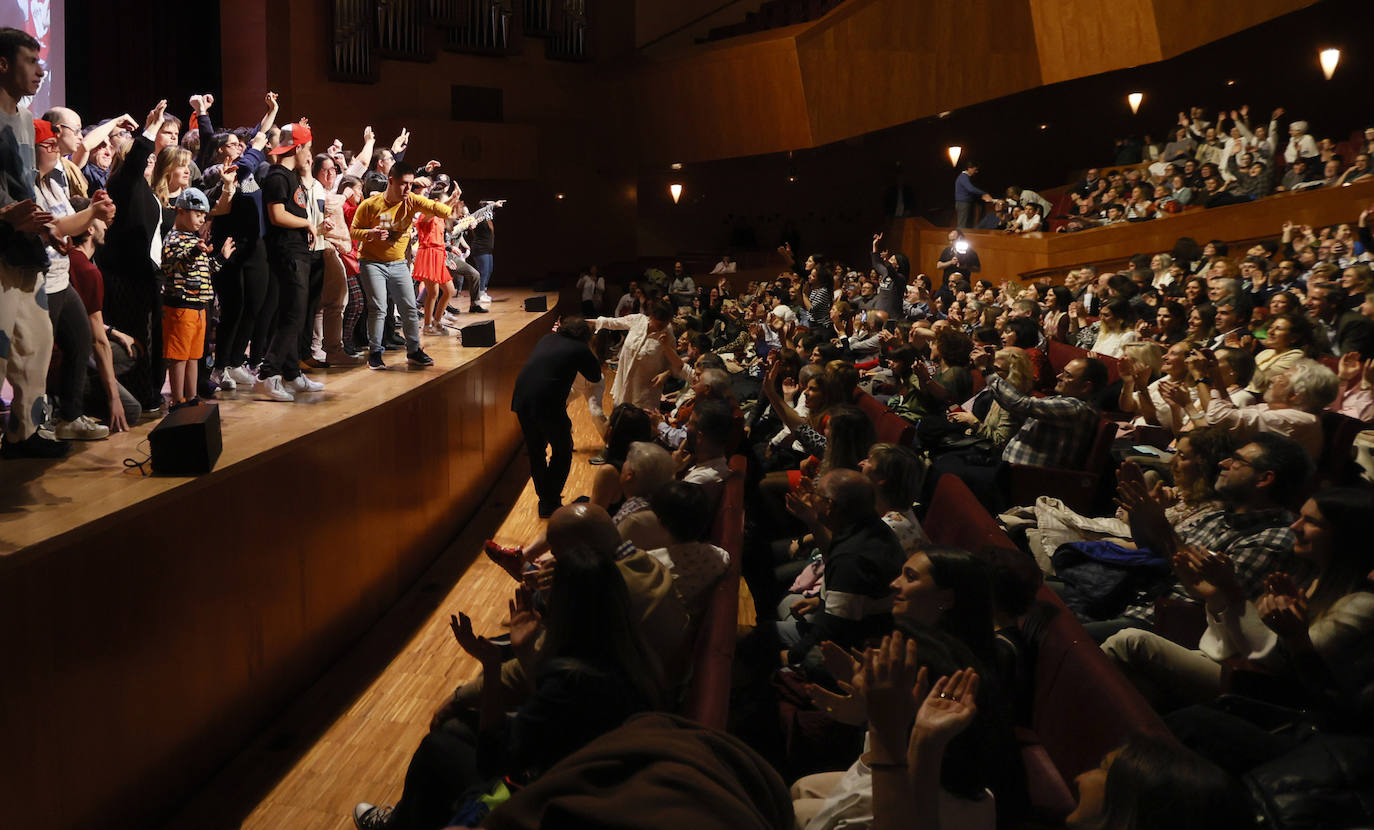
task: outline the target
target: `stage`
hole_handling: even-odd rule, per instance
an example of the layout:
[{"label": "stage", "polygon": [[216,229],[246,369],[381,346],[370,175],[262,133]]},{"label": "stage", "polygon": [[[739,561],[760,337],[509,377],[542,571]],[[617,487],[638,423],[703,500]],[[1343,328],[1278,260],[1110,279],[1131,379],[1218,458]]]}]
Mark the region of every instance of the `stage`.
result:
[{"label": "stage", "polygon": [[145,476],[123,459],[145,459],[152,420],[103,442],[77,443],[66,460],[0,462],[0,633],[6,668],[0,690],[0,727],[8,748],[0,768],[16,827],[140,826],[234,755],[272,715],[309,684],[388,609],[462,527],[507,466],[521,442],[517,423],[508,409],[513,382],[530,348],[551,327],[556,312],[523,312],[527,291],[494,289],[491,315],[461,315],[461,323],[494,320],[498,342],[491,348],[461,348],[453,337],[423,339],[435,367],[408,370],[402,352],[388,352],[388,372],[356,368],[315,371],[327,388],[288,404],[255,400],[247,390],[219,394],[224,449],[212,473],[192,478]]}]

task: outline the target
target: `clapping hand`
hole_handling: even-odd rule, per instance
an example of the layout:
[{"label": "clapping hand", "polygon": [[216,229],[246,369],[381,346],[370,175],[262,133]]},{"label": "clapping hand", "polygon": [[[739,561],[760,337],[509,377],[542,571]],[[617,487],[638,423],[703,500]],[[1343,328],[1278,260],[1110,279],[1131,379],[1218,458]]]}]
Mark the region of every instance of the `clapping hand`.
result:
[{"label": "clapping hand", "polygon": [[222,260],[227,261],[231,258],[235,250],[235,245],[232,237],[225,238],[225,240],[221,248],[221,256]]},{"label": "clapping hand", "polygon": [[509,602],[510,640],[512,646],[517,652],[526,651],[534,647],[537,637],[542,628],[542,619],[534,607],[533,592],[526,586],[522,585],[515,591],[514,598]]},{"label": "clapping hand", "polygon": [[144,126],[145,131],[151,131],[162,122],[167,106],[167,99],[162,99],[158,103],[148,114],[145,119]]},{"label": "clapping hand", "polygon": [[456,616],[451,615],[451,628],[458,643],[466,653],[478,660],[485,670],[489,667],[498,667],[501,661],[501,653],[499,647],[486,638],[476,635],[473,631],[470,618],[465,613],[460,613]]},{"label": "clapping hand", "polygon": [[1258,600],[1257,608],[1261,621],[1280,637],[1292,643],[1310,645],[1310,639],[1307,620],[1307,606],[1304,598],[1271,593],[1267,593]]},{"label": "clapping hand", "polygon": [[[915,718],[914,735],[917,739],[946,744],[973,723],[977,714],[976,699],[981,677],[971,667],[957,671],[953,676],[940,677],[924,696]],[[923,691],[920,687],[924,683],[918,683],[913,695]]]}]

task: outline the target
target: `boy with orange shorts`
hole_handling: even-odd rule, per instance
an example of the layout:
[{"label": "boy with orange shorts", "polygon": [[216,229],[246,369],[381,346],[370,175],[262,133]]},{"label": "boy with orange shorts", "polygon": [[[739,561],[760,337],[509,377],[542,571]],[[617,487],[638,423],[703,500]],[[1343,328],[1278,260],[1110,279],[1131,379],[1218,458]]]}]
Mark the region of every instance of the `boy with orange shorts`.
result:
[{"label": "boy with orange shorts", "polygon": [[165,280],[163,308],[163,354],[168,363],[172,410],[196,403],[197,361],[203,356],[206,336],[207,309],[214,299],[212,277],[234,251],[233,239],[227,237],[217,257],[212,246],[200,236],[210,207],[207,196],[197,188],[186,188],[174,202],[177,213],[174,228],[164,241],[161,268]]}]

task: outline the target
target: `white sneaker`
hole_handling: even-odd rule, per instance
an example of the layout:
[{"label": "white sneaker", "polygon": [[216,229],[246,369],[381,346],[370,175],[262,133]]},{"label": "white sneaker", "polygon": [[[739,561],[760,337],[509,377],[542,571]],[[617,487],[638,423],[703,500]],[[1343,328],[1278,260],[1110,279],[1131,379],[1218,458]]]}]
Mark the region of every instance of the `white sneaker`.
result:
[{"label": "white sneaker", "polygon": [[323,383],[312,380],[302,373],[290,382],[291,388],[300,393],[317,392],[321,391],[325,388]]},{"label": "white sneaker", "polygon": [[488,304],[492,302],[490,295],[485,292],[481,292],[479,296],[479,303],[484,304]]},{"label": "white sneaker", "polygon": [[449,313],[445,313],[442,320],[443,325],[457,328],[460,324],[460,321],[456,314]]},{"label": "white sneaker", "polygon": [[237,387],[237,383],[235,379],[222,369],[216,368],[211,375],[211,381],[217,385],[221,389],[227,391],[234,391]]},{"label": "white sneaker", "polygon": [[231,367],[224,371],[224,376],[238,384],[250,388],[254,387],[257,380],[256,376],[248,369],[244,365]]},{"label": "white sneaker", "polygon": [[280,375],[274,375],[264,379],[258,379],[253,386],[254,393],[268,400],[286,402],[294,401],[295,397],[292,392],[285,388]]},{"label": "white sneaker", "polygon": [[53,433],[58,440],[99,440],[107,438],[109,434],[109,428],[96,422],[87,416],[83,415],[69,422],[57,421]]}]

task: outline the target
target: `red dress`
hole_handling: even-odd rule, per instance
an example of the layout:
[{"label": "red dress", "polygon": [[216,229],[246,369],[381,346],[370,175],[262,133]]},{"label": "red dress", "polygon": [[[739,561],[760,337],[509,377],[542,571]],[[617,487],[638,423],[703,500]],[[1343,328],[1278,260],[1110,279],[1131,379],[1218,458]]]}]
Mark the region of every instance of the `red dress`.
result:
[{"label": "red dress", "polygon": [[417,280],[440,284],[449,282],[451,278],[446,266],[445,224],[444,220],[425,215],[415,223],[418,241],[413,270],[413,277]]}]

